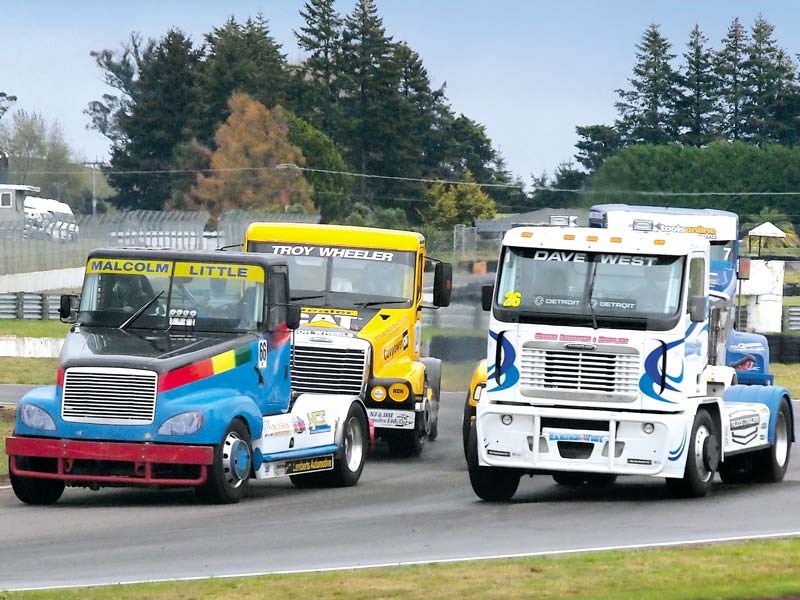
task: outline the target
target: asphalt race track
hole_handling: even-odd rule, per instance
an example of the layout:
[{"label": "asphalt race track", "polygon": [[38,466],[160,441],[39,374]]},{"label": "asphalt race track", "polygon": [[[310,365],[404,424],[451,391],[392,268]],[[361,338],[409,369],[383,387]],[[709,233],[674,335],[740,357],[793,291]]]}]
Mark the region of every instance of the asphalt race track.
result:
[{"label": "asphalt race track", "polygon": [[560,487],[549,477],[524,478],[513,503],[491,505],[477,500],[469,485],[461,447],[460,428],[463,394],[445,394],[440,415],[440,439],[428,445],[420,458],[403,460],[389,458],[381,448],[370,458],[358,487],[343,489],[297,490],[288,481],[258,482],[251,486],[249,496],[236,506],[208,506],[197,503],[191,491],[160,491],[133,489],[107,489],[96,492],[70,487],[57,505],[50,507],[29,507],[18,502],[9,488],[0,490],[0,589],[90,584],[354,566],[488,556],[800,532],[800,448],[783,483],[775,485],[716,485],[711,497],[697,500],[670,500],[661,479],[622,478],[613,487],[602,489]]}]

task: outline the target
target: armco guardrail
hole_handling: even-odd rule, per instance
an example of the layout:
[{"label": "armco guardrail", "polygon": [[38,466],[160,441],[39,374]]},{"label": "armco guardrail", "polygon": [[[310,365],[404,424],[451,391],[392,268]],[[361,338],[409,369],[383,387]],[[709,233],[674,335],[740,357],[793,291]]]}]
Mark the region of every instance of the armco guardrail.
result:
[{"label": "armco guardrail", "polygon": [[12,293],[0,294],[0,319],[52,319],[59,320],[58,312],[60,301],[60,295],[21,293]]}]

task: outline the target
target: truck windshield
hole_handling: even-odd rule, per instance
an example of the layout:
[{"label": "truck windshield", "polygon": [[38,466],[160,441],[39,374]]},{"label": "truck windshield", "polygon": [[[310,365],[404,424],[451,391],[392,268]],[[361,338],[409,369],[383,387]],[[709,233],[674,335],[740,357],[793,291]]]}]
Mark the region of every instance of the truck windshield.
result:
[{"label": "truck windshield", "polygon": [[677,317],[680,305],[684,257],[613,253],[603,253],[507,247],[503,254],[494,314],[501,320],[552,323],[581,323],[601,326],[623,321],[660,329],[670,328]]},{"label": "truck windshield", "polygon": [[79,322],[87,326],[118,327],[152,299],[161,294],[146,310],[129,325],[129,329],[188,329],[195,331],[238,333],[257,330],[261,327],[263,315],[265,274],[261,266],[217,263],[201,263],[105,258],[92,258],[87,265],[78,318]]},{"label": "truck windshield", "polygon": [[289,264],[290,287],[292,291],[292,299],[310,306],[363,306],[365,302],[376,307],[385,302],[393,307],[411,306],[414,290],[415,252],[273,242],[249,242],[248,251],[269,252],[285,256]]}]

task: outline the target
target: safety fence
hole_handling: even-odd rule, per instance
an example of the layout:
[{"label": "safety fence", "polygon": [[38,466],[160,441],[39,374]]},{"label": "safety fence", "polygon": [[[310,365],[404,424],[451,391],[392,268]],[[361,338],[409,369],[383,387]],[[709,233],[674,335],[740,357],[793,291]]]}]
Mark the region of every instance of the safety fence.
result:
[{"label": "safety fence", "polygon": [[59,320],[58,312],[60,303],[60,295],[27,293],[21,292],[19,293],[12,293],[0,294],[0,319],[52,319]]}]

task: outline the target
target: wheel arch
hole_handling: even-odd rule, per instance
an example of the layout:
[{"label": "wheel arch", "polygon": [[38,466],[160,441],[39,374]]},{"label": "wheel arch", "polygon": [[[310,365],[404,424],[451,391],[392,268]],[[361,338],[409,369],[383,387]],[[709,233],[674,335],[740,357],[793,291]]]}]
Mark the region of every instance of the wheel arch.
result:
[{"label": "wheel arch", "polygon": [[791,442],[795,442],[794,408],[790,393],[786,388],[778,386],[736,385],[728,389],[724,396],[724,401],[734,403],[758,403],[766,405],[770,412],[770,420],[768,430],[768,442],[773,445],[775,438],[775,429],[777,421],[777,412],[781,402],[785,399],[788,407],[790,419],[789,425]]}]

